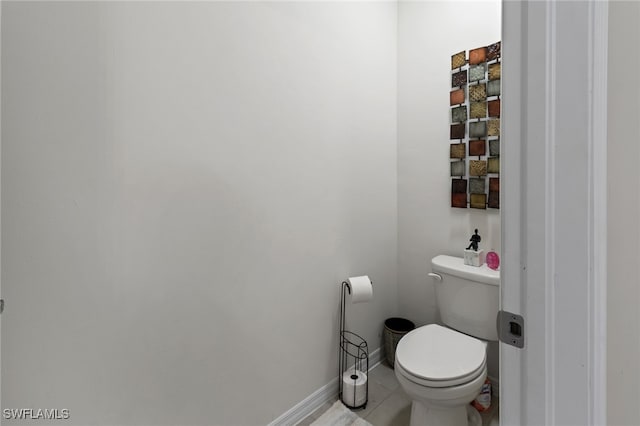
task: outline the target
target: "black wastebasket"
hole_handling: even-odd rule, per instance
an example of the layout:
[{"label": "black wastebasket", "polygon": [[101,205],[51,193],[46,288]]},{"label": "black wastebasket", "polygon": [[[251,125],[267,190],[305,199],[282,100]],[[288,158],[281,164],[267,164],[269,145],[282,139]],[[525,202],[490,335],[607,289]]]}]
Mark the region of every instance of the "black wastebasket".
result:
[{"label": "black wastebasket", "polygon": [[390,318],[384,321],[384,345],[386,358],[391,367],[394,368],[395,358],[395,350],[400,339],[411,330],[415,329],[415,324],[410,320],[403,318]]}]

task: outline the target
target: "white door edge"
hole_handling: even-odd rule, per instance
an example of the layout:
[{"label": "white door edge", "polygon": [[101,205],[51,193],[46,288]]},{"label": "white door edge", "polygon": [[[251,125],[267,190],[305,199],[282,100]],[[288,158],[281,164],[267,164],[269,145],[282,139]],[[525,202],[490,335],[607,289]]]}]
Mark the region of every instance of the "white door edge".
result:
[{"label": "white door edge", "polygon": [[[2,101],[1,103],[2,97],[2,58],[2,53],[1,42],[0,44],[0,165],[1,165],[2,151]],[[2,348],[1,344],[2,340],[1,336],[2,324],[1,314],[0,316],[0,407],[5,407],[2,403],[2,371],[1,367],[2,363],[1,360]],[[1,243],[0,246],[0,298],[2,297],[1,268],[2,263],[1,250]],[[3,0],[0,0],[0,39],[1,41],[2,27],[2,4]],[[0,206],[1,204],[1,182],[0,184]],[[2,230],[0,225],[0,242],[1,240]],[[0,426],[2,425],[2,416],[0,416]],[[0,167],[0,177],[1,175],[1,166]],[[0,224],[1,222],[1,216],[0,218]],[[1,207],[0,210],[1,213]]]},{"label": "white door edge", "polygon": [[[500,344],[501,425],[606,424],[606,162],[608,5],[606,1],[590,0],[582,2],[527,1],[503,1],[503,62],[502,183],[502,245],[503,249],[501,309],[525,315],[525,348],[521,350]],[[583,140],[584,151],[569,151],[578,142],[574,138]],[[575,218],[566,213],[571,206],[575,207]],[[571,250],[575,241],[584,243]]]},{"label": "white door edge", "polygon": [[589,257],[591,268],[589,287],[590,304],[589,345],[591,349],[589,367],[592,380],[590,399],[594,402],[589,407],[589,425],[607,425],[606,391],[607,387],[607,261],[607,118],[608,92],[607,86],[608,50],[608,1],[595,1],[590,3],[590,16],[592,28],[590,42],[591,62],[590,74],[591,102],[591,123],[588,141],[589,145],[590,177],[589,182],[591,198],[590,203],[590,249]]}]

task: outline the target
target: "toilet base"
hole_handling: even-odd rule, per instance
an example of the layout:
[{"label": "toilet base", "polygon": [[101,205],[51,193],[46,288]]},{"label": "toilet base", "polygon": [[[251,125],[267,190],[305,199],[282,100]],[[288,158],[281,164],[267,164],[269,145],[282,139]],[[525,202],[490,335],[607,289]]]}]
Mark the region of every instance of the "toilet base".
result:
[{"label": "toilet base", "polygon": [[412,408],[410,422],[410,426],[429,426],[433,425],[442,426],[481,426],[482,420],[478,411],[470,405],[461,406],[453,408],[442,409],[428,406],[423,403],[414,400],[412,403]]}]

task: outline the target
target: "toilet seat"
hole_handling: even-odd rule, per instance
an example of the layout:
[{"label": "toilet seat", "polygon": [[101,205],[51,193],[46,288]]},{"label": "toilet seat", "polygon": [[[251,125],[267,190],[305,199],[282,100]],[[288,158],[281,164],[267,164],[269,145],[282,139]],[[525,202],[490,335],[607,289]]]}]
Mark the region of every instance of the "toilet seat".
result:
[{"label": "toilet seat", "polygon": [[470,382],[486,372],[486,342],[436,324],[430,324],[414,330],[403,337],[398,344],[395,357],[396,367],[401,374],[409,380],[422,386],[439,388],[455,386]]},{"label": "toilet seat", "polygon": [[474,373],[460,378],[449,380],[437,380],[437,381],[421,378],[414,375],[410,372],[404,369],[396,360],[395,367],[396,371],[398,372],[408,380],[421,386],[432,388],[448,388],[466,384],[473,381],[478,377],[486,373],[486,362],[481,365]]}]

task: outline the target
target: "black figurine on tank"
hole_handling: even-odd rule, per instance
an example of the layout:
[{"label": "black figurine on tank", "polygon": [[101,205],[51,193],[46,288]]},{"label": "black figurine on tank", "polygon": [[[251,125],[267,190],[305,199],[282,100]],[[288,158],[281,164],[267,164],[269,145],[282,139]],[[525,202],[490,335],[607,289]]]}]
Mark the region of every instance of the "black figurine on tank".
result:
[{"label": "black figurine on tank", "polygon": [[471,236],[470,240],[471,242],[469,246],[468,245],[467,250],[473,249],[474,251],[478,251],[478,247],[480,240],[481,242],[481,237],[478,233],[478,229],[475,229],[475,233]]}]

